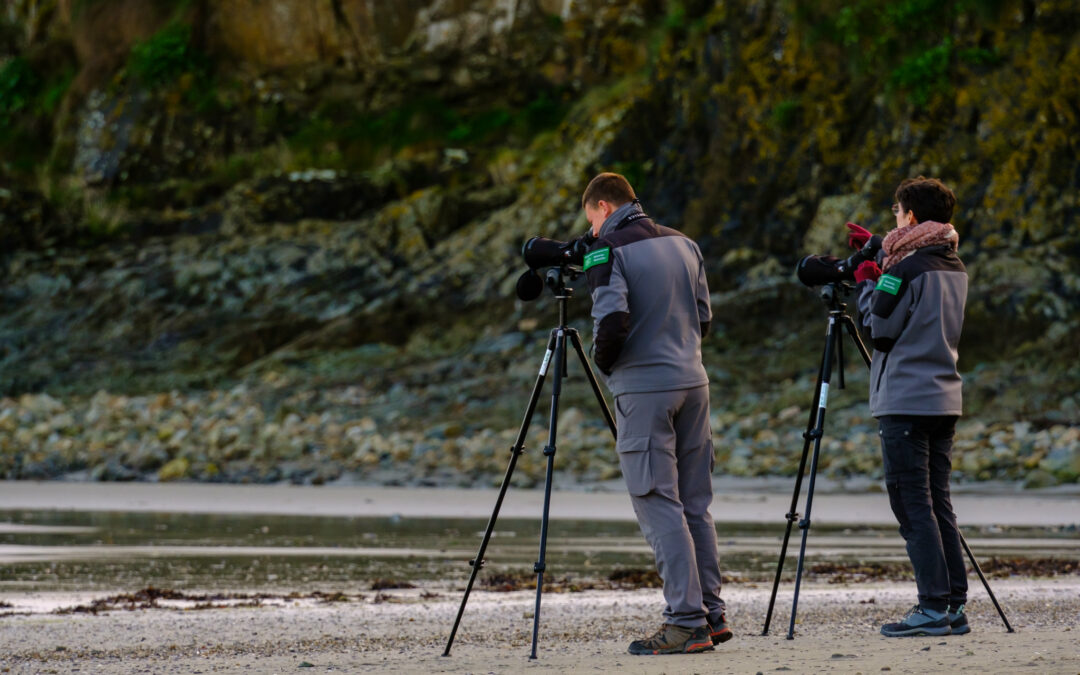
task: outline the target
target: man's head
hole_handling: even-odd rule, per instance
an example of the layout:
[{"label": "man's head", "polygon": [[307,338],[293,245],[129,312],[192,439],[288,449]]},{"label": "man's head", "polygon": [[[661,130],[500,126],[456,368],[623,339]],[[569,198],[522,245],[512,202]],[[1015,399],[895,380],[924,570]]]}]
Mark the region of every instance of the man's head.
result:
[{"label": "man's head", "polygon": [[897,188],[895,194],[896,203],[893,208],[898,228],[926,221],[950,223],[956,202],[955,194],[938,179],[920,176],[904,180]]},{"label": "man's head", "polygon": [[601,173],[592,179],[588,185],[582,197],[582,204],[593,235],[598,236],[601,227],[606,219],[617,209],[621,206],[636,199],[635,192],[624,176],[614,173]]}]

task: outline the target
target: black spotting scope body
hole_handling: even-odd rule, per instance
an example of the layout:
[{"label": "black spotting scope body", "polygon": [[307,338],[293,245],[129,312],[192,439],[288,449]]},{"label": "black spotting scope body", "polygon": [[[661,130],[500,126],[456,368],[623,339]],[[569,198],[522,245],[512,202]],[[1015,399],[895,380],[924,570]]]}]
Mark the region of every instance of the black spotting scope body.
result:
[{"label": "black spotting scope body", "polygon": [[586,235],[565,242],[543,237],[535,236],[526,241],[522,248],[522,256],[528,266],[533,269],[556,266],[564,264],[580,267],[584,264],[584,257],[588,250],[588,246],[595,240],[587,233]]},{"label": "black spotting scope body", "polygon": [[835,282],[846,281],[854,281],[854,271],[862,263],[869,260],[875,260],[881,247],[882,239],[879,235],[873,235],[861,249],[845,259],[841,259],[831,256],[808,255],[800,260],[796,269],[798,279],[806,286],[813,287]]},{"label": "black spotting scope body", "polygon": [[516,293],[519,299],[526,301],[535,300],[542,292],[545,285],[544,279],[537,273],[536,269],[560,267],[580,269],[584,263],[584,258],[590,245],[596,240],[589,232],[582,236],[565,242],[538,236],[534,236],[525,242],[522,248],[522,256],[529,268],[519,278],[516,285]]}]

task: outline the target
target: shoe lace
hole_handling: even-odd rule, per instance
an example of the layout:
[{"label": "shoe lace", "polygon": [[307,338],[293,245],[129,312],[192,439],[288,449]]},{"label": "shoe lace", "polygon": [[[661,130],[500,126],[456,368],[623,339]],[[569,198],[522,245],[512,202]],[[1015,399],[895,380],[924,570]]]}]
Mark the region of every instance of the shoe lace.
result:
[{"label": "shoe lace", "polygon": [[923,613],[920,605],[916,604],[903,616],[906,620],[916,613]]},{"label": "shoe lace", "polygon": [[673,629],[678,627],[667,624],[662,624],[655,634],[641,642],[646,646],[652,648],[662,647],[669,644],[672,638],[668,633]]},{"label": "shoe lace", "polygon": [[666,633],[668,628],[667,624],[662,624],[654,634],[642,641],[647,645],[666,644]]}]

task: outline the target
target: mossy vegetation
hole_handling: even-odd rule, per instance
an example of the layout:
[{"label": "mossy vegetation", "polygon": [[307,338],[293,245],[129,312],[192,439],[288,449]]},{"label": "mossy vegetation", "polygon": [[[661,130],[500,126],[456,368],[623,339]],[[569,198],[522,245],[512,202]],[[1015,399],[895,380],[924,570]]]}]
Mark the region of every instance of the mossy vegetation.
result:
[{"label": "mossy vegetation", "polygon": [[49,152],[52,141],[51,122],[70,86],[74,75],[74,68],[68,63],[57,63],[55,72],[42,72],[27,59],[17,56],[0,65],[0,156],[0,177],[5,173],[30,175]]},{"label": "mossy vegetation", "polygon": [[421,97],[381,112],[366,112],[353,101],[324,101],[287,141],[289,147],[296,155],[296,161],[305,166],[366,170],[407,148],[412,152],[449,147],[462,147],[472,151],[498,147],[527,145],[536,135],[554,127],[561,121],[569,107],[560,92],[543,90],[527,101],[457,105],[435,97]]},{"label": "mossy vegetation", "polygon": [[16,57],[8,61],[0,70],[0,128],[8,129],[11,125],[13,116],[30,107],[40,87],[40,80],[24,58]]},{"label": "mossy vegetation", "polygon": [[127,70],[142,85],[153,88],[175,83],[184,74],[204,75],[208,67],[207,57],[191,44],[191,26],[181,22],[172,22],[145,41],[136,43],[132,48],[128,59]]},{"label": "mossy vegetation", "polygon": [[981,46],[956,47],[956,41],[965,39],[969,27],[996,22],[1010,3],[1005,0],[960,0],[956,2],[936,2],[932,0],[902,0],[895,2],[876,0],[860,0],[853,2],[792,3],[797,24],[813,43],[822,42],[840,46],[852,72],[858,78],[885,80],[891,88],[919,107],[925,107],[934,94],[943,94],[949,91],[956,73],[955,62],[961,60],[969,63],[990,64],[997,61],[996,52]]}]

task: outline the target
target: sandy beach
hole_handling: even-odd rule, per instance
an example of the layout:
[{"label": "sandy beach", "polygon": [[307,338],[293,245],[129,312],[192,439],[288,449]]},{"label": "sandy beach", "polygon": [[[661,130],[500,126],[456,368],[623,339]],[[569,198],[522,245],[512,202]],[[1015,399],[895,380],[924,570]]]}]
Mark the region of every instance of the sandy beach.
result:
[{"label": "sandy beach", "polygon": [[[782,584],[769,636],[761,636],[771,583],[728,583],[724,593],[736,638],[712,652],[690,656],[632,657],[625,652],[628,642],[655,630],[662,606],[659,590],[544,592],[537,661],[529,660],[535,592],[473,591],[450,656],[442,656],[467,577],[464,570],[460,579],[440,580],[415,589],[367,591],[342,602],[324,603],[307,598],[266,600],[261,606],[200,609],[162,602],[160,608],[57,615],[52,609],[91,601],[102,593],[0,592],[9,605],[0,621],[0,672],[28,673],[361,672],[508,672],[749,673],[788,672],[913,673],[930,671],[1080,673],[1080,577],[992,579],[991,584],[1016,632],[1008,634],[978,579],[971,575],[971,635],[888,640],[877,633],[880,623],[898,618],[915,602],[913,583],[805,583],[801,591],[795,640],[786,640],[792,593],[791,584]],[[387,488],[323,488],[6,483],[0,491],[0,508],[53,508],[63,510],[198,510],[259,513],[489,515],[494,496],[492,491],[414,490]],[[970,524],[1074,525],[1080,521],[1080,504],[1072,496],[1045,493],[1012,495],[958,494],[957,509]],[[717,519],[782,521],[775,514],[786,509],[790,494],[729,490],[717,498]],[[890,516],[882,494],[822,493],[813,506],[820,521],[849,518],[868,523]],[[624,494],[567,492],[557,494],[558,517],[631,518]],[[539,492],[511,492],[503,515],[536,516]]]},{"label": "sandy beach", "polygon": [[771,672],[920,673],[929,671],[987,673],[1080,673],[1080,580],[996,581],[992,584],[1016,632],[1008,634],[981,587],[972,587],[971,634],[941,638],[888,639],[877,634],[879,623],[897,618],[912,602],[913,589],[904,584],[807,585],[802,589],[795,640],[786,640],[792,589],[782,589],[769,637],[761,635],[770,586],[730,586],[725,593],[736,638],[706,654],[635,658],[625,653],[627,642],[653,630],[661,608],[658,590],[544,594],[537,661],[529,660],[534,592],[473,593],[449,658],[442,656],[461,595],[450,589],[426,599],[417,591],[387,592],[381,599],[326,606],[282,606],[194,611],[168,610],[115,611],[96,616],[5,616],[0,636],[2,672],[186,673],[229,672],[279,673],[297,671],[329,672],[464,673],[550,672],[559,673],[609,672],[648,673],[699,672],[740,673]]}]

